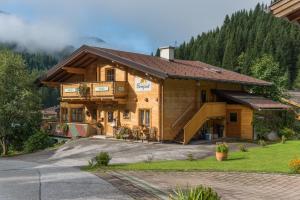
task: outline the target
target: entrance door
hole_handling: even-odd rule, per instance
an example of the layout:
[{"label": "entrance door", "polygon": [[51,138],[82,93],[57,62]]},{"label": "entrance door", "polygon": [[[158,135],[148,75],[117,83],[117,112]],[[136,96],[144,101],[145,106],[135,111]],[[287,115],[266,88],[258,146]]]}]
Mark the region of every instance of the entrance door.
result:
[{"label": "entrance door", "polygon": [[227,124],[226,137],[239,138],[240,138],[241,134],[241,110],[235,110],[231,109],[233,110],[227,110]]},{"label": "entrance door", "polygon": [[113,136],[113,133],[114,129],[113,128],[116,124],[116,117],[114,115],[114,111],[112,110],[107,110],[109,111],[105,111],[105,129],[106,135],[111,136]]}]

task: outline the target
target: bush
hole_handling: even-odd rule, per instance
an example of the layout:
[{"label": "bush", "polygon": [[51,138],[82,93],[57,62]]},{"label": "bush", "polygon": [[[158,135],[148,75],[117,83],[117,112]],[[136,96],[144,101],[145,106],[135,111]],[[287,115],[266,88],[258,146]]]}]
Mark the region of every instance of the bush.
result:
[{"label": "bush", "polygon": [[286,127],[282,129],[279,131],[279,136],[283,137],[281,136],[283,136],[287,139],[293,137],[295,134],[294,130],[293,130],[289,128]]},{"label": "bush", "polygon": [[229,149],[228,145],[225,143],[219,143],[221,144],[217,144],[216,151],[216,152],[223,153],[228,153]]},{"label": "bush", "polygon": [[179,188],[175,191],[174,190],[174,195],[171,194],[169,198],[171,200],[220,200],[220,198],[216,192],[212,189],[208,187],[200,186],[198,186],[194,188],[187,188],[184,192],[183,190]]},{"label": "bush", "polygon": [[131,129],[129,127],[123,126],[118,130],[118,131],[115,137],[117,138],[115,139],[128,139],[131,135]]},{"label": "bush", "polygon": [[40,150],[42,150],[49,147],[53,146],[55,143],[55,141],[48,136],[45,132],[41,131],[37,131],[36,133],[29,137],[27,141],[25,142],[24,147],[24,151],[28,153],[31,153]]},{"label": "bush", "polygon": [[238,146],[240,147],[239,148],[241,152],[247,152],[248,150],[246,146],[247,145],[242,144]]},{"label": "bush", "polygon": [[108,166],[109,162],[110,162],[111,158],[108,152],[100,152],[94,159],[96,167],[97,166]]},{"label": "bush", "polygon": [[289,162],[289,167],[292,173],[295,173],[299,174],[300,172],[300,159],[294,159]]},{"label": "bush", "polygon": [[260,139],[258,142],[259,145],[263,147],[264,147],[268,144],[264,141],[266,140]]}]

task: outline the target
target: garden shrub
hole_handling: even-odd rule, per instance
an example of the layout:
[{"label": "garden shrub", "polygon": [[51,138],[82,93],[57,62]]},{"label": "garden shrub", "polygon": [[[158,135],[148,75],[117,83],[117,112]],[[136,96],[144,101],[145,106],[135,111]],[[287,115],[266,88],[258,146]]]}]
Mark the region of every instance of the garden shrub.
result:
[{"label": "garden shrub", "polygon": [[258,144],[262,147],[264,147],[268,144],[264,141],[266,140],[260,139],[258,142]]},{"label": "garden shrub", "polygon": [[188,188],[185,190],[183,190],[179,188],[173,192],[175,193],[173,194],[171,194],[169,198],[171,200],[220,200],[220,198],[216,192],[211,188],[210,187],[206,187],[199,185],[201,186],[199,186],[192,188]]},{"label": "garden shrub", "polygon": [[45,132],[41,131],[37,131],[36,133],[29,137],[27,141],[25,142],[24,147],[24,151],[28,153],[31,153],[36,151],[45,149],[54,145],[55,143],[55,141],[48,136]]},{"label": "garden shrub", "polygon": [[95,164],[95,165],[100,166],[108,166],[109,163],[111,159],[111,157],[108,152],[101,152],[94,158]]},{"label": "garden shrub", "polygon": [[300,159],[294,159],[289,162],[289,167],[292,173],[295,173],[300,174]]},{"label": "garden shrub", "polygon": [[248,150],[246,146],[247,145],[242,144],[238,146],[240,147],[239,148],[241,152],[247,152]]},{"label": "garden shrub", "polygon": [[216,152],[223,153],[228,153],[229,149],[228,145],[225,143],[219,143],[221,144],[217,144],[216,148]]},{"label": "garden shrub", "polygon": [[294,136],[295,134],[294,130],[293,130],[289,128],[286,127],[282,129],[279,131],[279,136],[283,137],[281,136],[283,136],[287,139],[288,139]]},{"label": "garden shrub", "polygon": [[129,127],[123,126],[122,126],[117,133],[116,136],[117,139],[128,139],[131,135],[131,129]]}]

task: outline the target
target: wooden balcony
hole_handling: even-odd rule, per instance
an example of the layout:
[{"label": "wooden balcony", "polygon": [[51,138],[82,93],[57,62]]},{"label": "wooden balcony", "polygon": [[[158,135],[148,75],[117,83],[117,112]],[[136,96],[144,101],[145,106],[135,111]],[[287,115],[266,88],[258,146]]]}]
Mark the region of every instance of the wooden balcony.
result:
[{"label": "wooden balcony", "polygon": [[273,3],[270,7],[271,12],[277,17],[286,18],[291,21],[300,22],[300,0],[280,0],[275,3]]},{"label": "wooden balcony", "polygon": [[116,82],[89,82],[73,83],[69,83],[61,84],[61,99],[64,100],[69,100],[90,101],[94,101],[101,100],[99,101],[108,100],[119,100],[124,99],[127,97],[128,91],[128,83],[124,81],[118,81]]}]

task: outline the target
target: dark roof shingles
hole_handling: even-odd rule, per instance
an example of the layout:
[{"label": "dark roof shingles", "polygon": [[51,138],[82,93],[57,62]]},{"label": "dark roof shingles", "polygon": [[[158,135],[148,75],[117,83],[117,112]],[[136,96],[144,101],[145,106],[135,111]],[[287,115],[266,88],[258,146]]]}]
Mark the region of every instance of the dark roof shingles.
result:
[{"label": "dark roof shingles", "polygon": [[73,55],[75,55],[81,52],[90,52],[99,56],[106,56],[129,65],[128,67],[132,67],[136,64],[136,68],[140,69],[141,71],[146,70],[153,73],[152,75],[161,75],[162,77],[179,78],[206,80],[210,80],[214,81],[238,83],[248,85],[270,85],[271,83],[248,76],[244,75],[228,70],[210,65],[199,61],[175,60],[171,61],[158,57],[136,53],[121,51],[110,49],[95,47],[91,47],[85,45],[80,48],[73,53],[69,58],[50,69],[47,74],[43,79],[45,80],[49,77],[57,72],[61,67],[69,62]]}]

